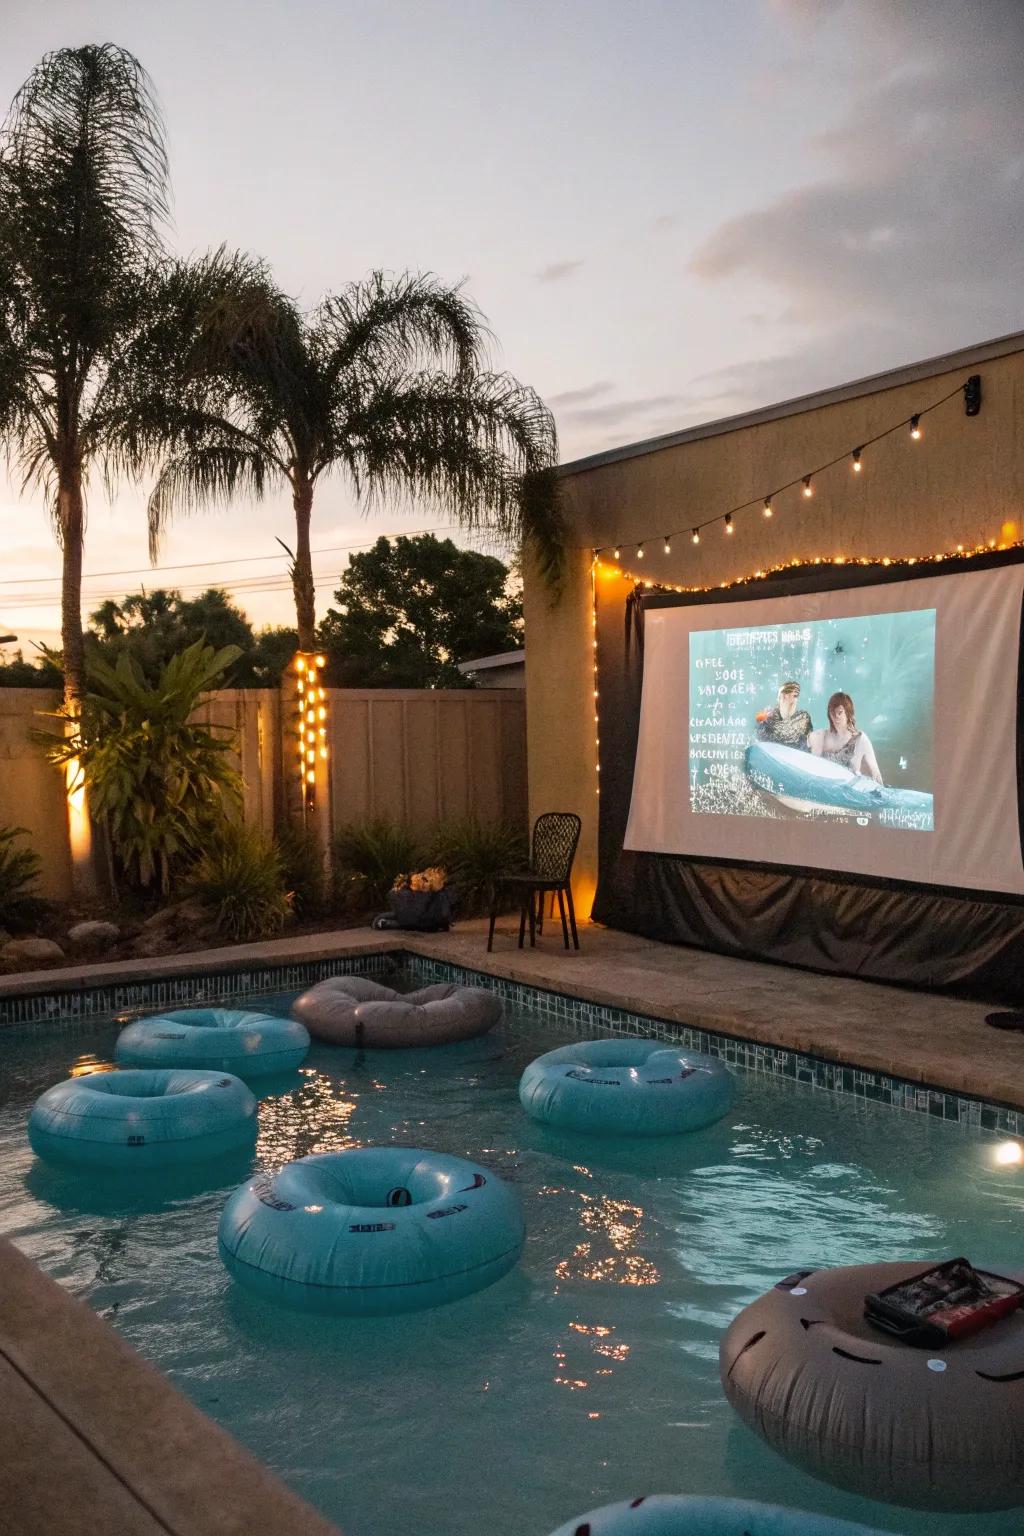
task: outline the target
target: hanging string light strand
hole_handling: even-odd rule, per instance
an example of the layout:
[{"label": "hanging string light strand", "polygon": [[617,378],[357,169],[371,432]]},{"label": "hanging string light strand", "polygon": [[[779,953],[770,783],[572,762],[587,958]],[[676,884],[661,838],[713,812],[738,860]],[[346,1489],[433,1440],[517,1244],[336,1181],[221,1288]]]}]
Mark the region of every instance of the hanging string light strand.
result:
[{"label": "hanging string light strand", "polygon": [[[752,497],[695,525],[691,523],[665,534],[663,538],[665,553],[671,552],[671,539],[689,533],[692,543],[698,544],[702,531],[720,522],[727,534],[734,531],[734,518],[737,514],[760,506],[764,518],[772,518],[776,499],[788,490],[801,486],[803,496],[808,499],[815,494],[815,481],[829,470],[845,462],[850,464],[852,471],[859,473],[864,469],[864,452],[878,443],[904,430],[916,442],[923,436],[922,419],[960,395],[970,405],[969,394],[973,384],[975,393],[979,393],[975,374],[932,404],[917,411],[812,469],[803,471],[781,485]],[[611,553],[616,561],[621,558],[621,544],[593,547],[594,557]],[[644,559],[644,545],[652,540],[648,534],[636,544],[637,558]]]}]

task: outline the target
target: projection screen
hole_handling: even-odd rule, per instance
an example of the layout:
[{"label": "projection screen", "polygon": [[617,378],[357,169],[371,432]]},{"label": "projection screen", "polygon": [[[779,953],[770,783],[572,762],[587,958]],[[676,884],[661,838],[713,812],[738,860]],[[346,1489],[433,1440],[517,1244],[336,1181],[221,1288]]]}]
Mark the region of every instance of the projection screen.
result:
[{"label": "projection screen", "polygon": [[788,866],[1004,894],[1024,895],[1018,798],[1018,671],[1024,563],[1004,567],[783,598],[652,608],[646,613],[641,719],[625,846],[627,850]]}]

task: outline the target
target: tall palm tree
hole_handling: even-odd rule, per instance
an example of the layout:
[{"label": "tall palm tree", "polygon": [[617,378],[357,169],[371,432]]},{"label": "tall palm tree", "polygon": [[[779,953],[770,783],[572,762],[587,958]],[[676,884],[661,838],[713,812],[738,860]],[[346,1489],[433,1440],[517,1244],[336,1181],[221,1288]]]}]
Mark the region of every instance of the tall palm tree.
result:
[{"label": "tall palm tree", "polygon": [[162,530],[172,513],[245,495],[260,498],[274,482],[289,487],[295,518],[295,549],[291,570],[301,651],[316,645],[315,593],[310,550],[310,532],[316,487],[328,474],[343,474],[365,507],[419,498],[468,527],[488,526],[514,542],[527,541],[550,576],[559,570],[562,536],[554,470],[557,448],[553,418],[536,393],[508,374],[489,371],[485,355],[489,338],[482,316],[458,288],[446,287],[429,275],[389,276],[379,271],[326,297],[309,316],[275,286],[264,265],[217,253],[180,276],[183,299],[171,323],[180,341],[164,352],[179,375],[162,386],[138,417],[136,452],[151,451],[161,439],[171,445],[149,503],[151,550],[156,552]]},{"label": "tall palm tree", "polygon": [[62,634],[66,710],[73,714],[84,692],[81,586],[87,491],[91,473],[98,469],[110,483],[129,463],[119,426],[128,378],[128,360],[149,301],[152,275],[162,258],[161,229],[168,216],[168,169],[161,118],[147,74],[131,54],[111,43],[58,50],[45,56],[16,95],[0,133],[0,438],[25,487],[39,486],[47,496],[63,557]]}]

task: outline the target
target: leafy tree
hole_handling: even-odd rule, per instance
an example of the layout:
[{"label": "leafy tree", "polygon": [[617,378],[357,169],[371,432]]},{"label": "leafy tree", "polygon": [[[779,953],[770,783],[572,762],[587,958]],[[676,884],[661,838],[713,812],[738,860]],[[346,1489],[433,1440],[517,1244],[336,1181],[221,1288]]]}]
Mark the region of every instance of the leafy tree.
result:
[{"label": "leafy tree", "polygon": [[63,675],[58,664],[48,653],[44,653],[38,661],[32,662],[26,660],[22,650],[18,649],[10,661],[0,660],[0,688],[33,688],[59,690],[63,687]]},{"label": "leafy tree", "polygon": [[316,487],[328,475],[341,473],[366,505],[420,498],[465,526],[494,526],[511,542],[529,541],[549,575],[559,570],[563,534],[554,472],[556,437],[552,415],[532,389],[486,367],[484,319],[458,288],[446,287],[429,275],[388,276],[379,271],[328,296],[308,315],[277,288],[262,264],[237,262],[222,282],[227,257],[218,252],[197,281],[220,285],[217,303],[196,303],[187,282],[173,328],[181,344],[164,352],[178,370],[136,414],[134,444],[139,454],[165,444],[168,453],[149,504],[151,545],[155,550],[167,519],[177,511],[245,496],[261,497],[269,484],[284,483],[291,491],[296,527],[292,576],[300,648],[311,651],[316,642],[310,530]]},{"label": "leafy tree", "polygon": [[320,645],[328,656],[331,681],[342,687],[469,687],[456,665],[461,661],[514,648],[522,643],[522,608],[520,595],[508,591],[508,569],[499,559],[457,547],[453,542],[422,534],[417,537],[379,538],[371,549],[353,556],[334,595],[338,607],[329,609],[320,628]]},{"label": "leafy tree", "polygon": [[139,358],[128,364],[148,307],[152,276],[162,257],[160,229],[167,216],[168,172],[161,119],[146,72],[131,54],[111,44],[62,49],[46,55],[17,94],[0,134],[0,436],[25,485],[39,485],[47,495],[63,558],[62,625],[65,702],[73,711],[84,689],[84,647],[80,612],[86,489],[97,468],[110,480],[138,463],[120,429],[124,401],[134,382]]},{"label": "leafy tree", "polygon": [[114,665],[121,654],[130,655],[148,682],[155,682],[163,667],[177,654],[200,639],[217,648],[234,647],[239,657],[225,673],[224,687],[278,687],[281,675],[296,650],[296,631],[272,627],[255,634],[247,617],[222,589],[212,588],[192,599],[173,589],[156,589],[150,593],[134,593],[118,601],[108,600],[90,616],[90,632],[86,637],[87,652]]}]

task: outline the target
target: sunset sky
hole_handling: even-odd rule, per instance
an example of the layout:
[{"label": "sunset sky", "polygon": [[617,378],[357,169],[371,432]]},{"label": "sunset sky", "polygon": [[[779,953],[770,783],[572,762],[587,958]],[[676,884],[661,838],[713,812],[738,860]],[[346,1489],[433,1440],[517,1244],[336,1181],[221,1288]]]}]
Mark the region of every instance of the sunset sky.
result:
[{"label": "sunset sky", "polygon": [[[1023,133],[1024,9],[1019,0],[634,0],[375,0],[0,0],[0,101],[6,104],[43,52],[60,46],[112,40],[134,51],[152,75],[166,116],[175,201],[172,244],[183,253],[227,243],[266,256],[283,286],[306,302],[374,267],[429,270],[466,284],[499,338],[498,362],[537,387],[556,411],[565,459],[811,390],[1024,327]],[[275,534],[289,541],[292,513],[284,497],[182,521],[169,533],[159,572],[147,568],[143,487],[126,487],[112,506],[97,482],[90,490],[84,610],[105,596],[157,585],[232,587],[255,623],[288,621],[291,609]],[[0,477],[0,632],[56,639],[59,559],[45,507]],[[341,480],[320,489],[313,535],[322,611],[350,546],[387,532],[435,526],[439,520],[420,506],[366,520]]]}]

